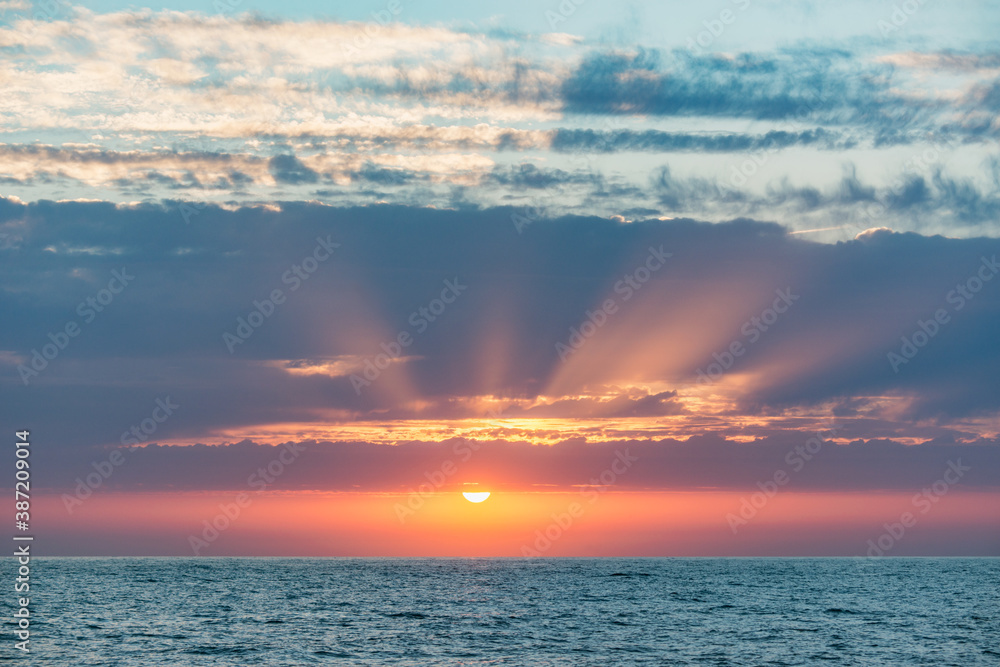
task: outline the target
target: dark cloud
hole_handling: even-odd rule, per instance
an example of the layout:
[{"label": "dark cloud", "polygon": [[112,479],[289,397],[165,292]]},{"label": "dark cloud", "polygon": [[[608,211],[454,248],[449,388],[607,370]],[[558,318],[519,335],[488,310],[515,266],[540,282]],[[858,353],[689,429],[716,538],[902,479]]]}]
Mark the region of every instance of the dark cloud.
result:
[{"label": "dark cloud", "polygon": [[577,113],[726,116],[762,120],[807,119],[811,118],[864,120],[879,125],[914,117],[917,108],[889,92],[888,67],[868,65],[865,69],[848,54],[799,50],[782,54],[766,55],[743,53],[732,57],[691,55],[684,52],[667,53],[640,49],[635,54],[597,53],[589,55],[563,84],[560,93],[567,111]]},{"label": "dark cloud", "polygon": [[192,151],[179,150],[137,151],[121,151],[99,148],[90,148],[74,146],[69,148],[38,144],[0,144],[0,156],[11,158],[34,157],[43,158],[57,162],[87,163],[107,165],[124,164],[141,164],[147,162],[152,158],[170,158],[182,162],[187,161],[218,165],[230,164],[235,157],[225,152],[204,150]]},{"label": "dark cloud", "polygon": [[293,155],[279,155],[271,158],[268,163],[269,171],[277,182],[289,184],[317,183],[319,175],[315,171],[309,168]]},{"label": "dark cloud", "polygon": [[799,132],[773,131],[757,135],[732,133],[714,134],[675,133],[653,130],[640,131],[628,130],[604,131],[589,129],[560,129],[555,132],[551,146],[553,150],[568,152],[581,151],[598,151],[602,152],[633,151],[681,152],[686,151],[713,152],[740,152],[774,150],[796,146],[818,146],[825,149],[851,147],[853,142],[841,140],[836,133],[821,129],[808,130]]},{"label": "dark cloud", "polygon": [[598,184],[602,181],[599,175],[588,173],[572,173],[561,169],[545,168],[540,168],[533,164],[528,163],[520,165],[507,167],[496,167],[491,174],[491,179],[496,183],[507,187],[540,189],[569,184]]},{"label": "dark cloud", "polygon": [[[273,490],[370,491],[406,492],[426,481],[425,472],[440,470],[444,461],[451,461],[465,478],[474,478],[496,490],[541,486],[547,490],[564,489],[588,484],[622,453],[639,463],[615,484],[619,490],[671,489],[758,490],[757,484],[771,480],[779,469],[789,475],[788,491],[918,491],[940,479],[951,463],[962,466],[961,484],[965,489],[996,490],[1000,476],[1000,443],[994,440],[963,444],[937,442],[909,446],[885,439],[836,444],[821,434],[785,433],[743,444],[711,435],[682,440],[585,442],[565,441],[547,446],[504,440],[476,441],[454,438],[440,442],[411,442],[389,445],[354,442],[291,442],[300,457],[275,480]],[[121,451],[124,462],[106,482],[101,491],[246,490],[248,477],[268,465],[285,446],[258,445],[249,440],[223,446],[147,447]],[[79,479],[94,471],[91,462],[108,460],[109,451],[93,451],[52,462],[40,487],[71,493]]]},{"label": "dark cloud", "polygon": [[987,83],[978,85],[970,92],[968,101],[973,104],[979,109],[986,111],[990,111],[995,114],[1000,111],[1000,79],[995,79]]},{"label": "dark cloud", "polygon": [[[763,53],[697,54],[681,49],[671,51],[638,47],[628,51],[595,50],[583,54],[572,70],[552,87],[550,64],[531,58],[471,62],[435,78],[413,77],[403,68],[388,79],[340,76],[336,90],[379,97],[497,102],[528,107],[559,107],[573,119],[589,116],[725,117],[777,122],[792,121],[824,126],[831,135],[812,137],[802,132],[797,143],[831,142],[838,133],[851,130],[843,145],[851,146],[862,137],[878,146],[917,142],[929,134],[946,130],[977,141],[984,130],[981,111],[994,107],[996,82],[980,84],[960,99],[904,93],[914,85],[907,68],[854,51],[806,44]],[[596,151],[620,144],[624,150],[725,150],[743,143],[777,145],[790,138],[778,135],[763,139],[714,137],[710,140],[654,131],[600,132],[608,136],[600,140],[588,134],[594,130],[567,128],[555,136],[559,150],[577,150],[578,144],[589,144]],[[928,54],[916,54],[924,63],[942,70],[975,71],[996,59],[996,54]],[[515,137],[501,135],[499,149],[518,147]],[[949,115],[964,118],[958,124]]]},{"label": "dark cloud", "polygon": [[667,416],[681,414],[687,411],[676,399],[677,391],[668,391],[655,394],[643,393],[635,396],[621,395],[609,400],[590,398],[577,398],[560,400],[549,404],[529,408],[509,407],[504,410],[504,416],[511,418],[527,417],[542,418],[615,418]]},{"label": "dark cloud", "polygon": [[354,176],[363,180],[385,186],[392,185],[404,185],[418,176],[411,170],[383,168],[371,163],[367,163],[363,168],[354,174]]},{"label": "dark cloud", "polygon": [[[80,445],[115,444],[123,431],[146,415],[156,399],[169,395],[185,409],[157,435],[190,438],[267,422],[325,424],[331,419],[482,417],[471,397],[487,395],[524,399],[545,395],[556,407],[528,409],[530,415],[609,417],[677,415],[683,403],[670,393],[634,394],[629,384],[658,382],[669,392],[688,384],[734,341],[748,342],[742,328],[775,300],[775,291],[789,289],[798,297],[793,308],[754,342],[732,370],[756,379],[741,386],[732,414],[780,416],[787,409],[837,404],[862,396],[896,397],[881,419],[925,420],[963,431],[963,419],[995,415],[1000,406],[995,380],[1000,364],[994,333],[1000,329],[1000,280],[981,282],[959,310],[948,296],[974,279],[1000,250],[1000,241],[885,232],[835,244],[810,243],[774,224],[743,219],[714,225],[685,219],[624,222],[593,217],[529,218],[518,208],[446,210],[390,206],[339,208],[303,203],[231,210],[198,204],[116,206],[105,203],[43,201],[27,205],[0,198],[4,282],[0,295],[0,398],[8,410],[43,430],[54,451]],[[402,331],[414,336],[405,359],[386,367],[370,388],[358,394],[346,373],[290,374],[283,365],[288,360],[356,364],[381,352]],[[26,388],[17,370],[71,321],[81,324],[81,333]],[[942,308],[950,319],[912,359],[894,369],[887,358]],[[223,338],[277,289],[287,298],[231,353]],[[564,361],[558,349],[609,298],[617,299],[618,311]],[[136,276],[108,306],[86,323],[79,306],[106,287],[115,270]],[[673,255],[627,302],[624,282],[660,247]],[[313,256],[319,238],[342,244],[299,283],[290,272]],[[446,280],[465,285],[460,296],[432,319],[419,314],[446,289]],[[845,176],[846,184],[824,197],[866,200],[872,193]],[[599,401],[584,389],[616,385]],[[414,414],[413,401],[427,405]]]},{"label": "dark cloud", "polygon": [[[748,186],[756,167],[749,178],[739,171],[739,163],[732,168],[728,179],[716,181],[700,177],[678,177],[667,164],[655,170],[650,177],[651,193],[673,213],[703,215],[711,211],[729,215],[774,215],[783,210],[790,213],[823,212],[832,225],[839,220],[865,227],[896,218],[903,224],[926,224],[935,221],[948,220],[957,223],[986,224],[996,220],[1000,210],[1000,187],[981,187],[971,179],[948,176],[941,167],[933,167],[925,174],[903,172],[887,185],[877,186],[861,181],[852,164],[846,165],[841,179],[828,188],[793,185],[787,178],[767,183],[762,194],[757,194]],[[742,164],[754,165],[751,157]]]}]

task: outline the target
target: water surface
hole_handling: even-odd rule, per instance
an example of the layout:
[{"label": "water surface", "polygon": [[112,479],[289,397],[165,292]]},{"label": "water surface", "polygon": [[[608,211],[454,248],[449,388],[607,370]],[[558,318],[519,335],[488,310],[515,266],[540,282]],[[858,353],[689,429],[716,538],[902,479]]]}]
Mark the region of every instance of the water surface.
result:
[{"label": "water surface", "polygon": [[30,664],[87,665],[310,665],[328,663],[351,665],[865,665],[1000,665],[1000,559],[495,559],[49,558],[32,561],[32,602],[35,618]]}]

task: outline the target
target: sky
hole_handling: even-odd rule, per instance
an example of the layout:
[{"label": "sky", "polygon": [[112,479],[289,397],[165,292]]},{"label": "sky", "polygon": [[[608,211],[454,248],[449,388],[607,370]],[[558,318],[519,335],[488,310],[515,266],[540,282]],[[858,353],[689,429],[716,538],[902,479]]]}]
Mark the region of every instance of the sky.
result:
[{"label": "sky", "polygon": [[[990,2],[786,2],[743,0],[703,3],[505,2],[256,3],[225,0],[148,5],[0,0],[0,400],[4,429],[31,430],[35,520],[41,549],[52,555],[565,556],[1000,555],[1000,263],[1000,42],[1000,7]],[[467,502],[462,491],[490,491],[485,503]]]}]

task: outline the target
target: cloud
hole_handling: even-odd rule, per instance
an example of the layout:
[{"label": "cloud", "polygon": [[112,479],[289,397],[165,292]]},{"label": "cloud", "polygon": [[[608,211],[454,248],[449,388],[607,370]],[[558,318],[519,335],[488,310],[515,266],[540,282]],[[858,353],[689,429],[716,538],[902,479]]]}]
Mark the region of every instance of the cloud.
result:
[{"label": "cloud", "polygon": [[899,174],[886,185],[878,186],[863,182],[852,164],[846,164],[840,181],[822,189],[812,186],[796,186],[787,177],[777,182],[767,182],[763,193],[744,186],[751,180],[734,165],[728,179],[715,181],[701,177],[676,177],[668,164],[661,167],[651,175],[652,192],[670,212],[682,214],[737,216],[765,215],[781,219],[820,213],[823,219],[832,223],[841,222],[862,230],[873,223],[889,220],[917,228],[947,220],[953,229],[964,224],[980,225],[987,229],[1000,212],[1000,188],[984,186],[969,178],[959,178],[948,175],[940,165],[932,165],[921,174],[907,170]]},{"label": "cloud", "polygon": [[1000,53],[976,53],[945,51],[933,53],[924,53],[911,51],[907,52],[887,54],[878,58],[878,62],[885,62],[901,67],[908,67],[935,70],[959,70],[963,71],[988,70],[1000,70]]},{"label": "cloud", "polygon": [[627,130],[608,131],[559,129],[555,132],[551,145],[555,151],[595,151],[606,152],[629,151],[651,151],[660,152],[675,151],[728,152],[732,153],[781,149],[796,146],[808,146],[817,145],[824,149],[849,147],[852,143],[838,140],[838,135],[823,129],[789,132],[777,130],[758,135],[731,133],[712,135],[685,133],[674,133],[650,130],[640,132]]},{"label": "cloud", "polygon": [[848,54],[815,53],[805,50],[779,55],[742,54],[737,57],[707,56],[696,57],[680,52],[668,54],[653,50],[639,50],[634,53],[596,53],[588,55],[562,86],[561,96],[568,111],[579,113],[730,116],[766,120],[832,118],[834,114],[878,120],[888,116],[890,105],[905,109],[905,101],[893,95],[888,87],[878,82],[876,69],[858,72],[861,63],[851,63]]},{"label": "cloud", "polygon": [[[295,442],[278,448],[294,447],[300,457],[274,483],[273,490],[363,491],[406,492],[426,481],[425,474],[451,461],[464,478],[476,478],[494,490],[566,490],[590,484],[595,475],[623,453],[640,463],[616,482],[616,490],[758,490],[757,484],[773,479],[776,470],[783,470],[792,477],[788,491],[915,491],[938,479],[951,461],[963,467],[963,487],[996,490],[1000,471],[1000,443],[994,440],[960,445],[943,442],[909,446],[886,440],[856,441],[838,444],[818,434],[780,434],[745,444],[712,436],[696,436],[684,440],[618,441],[596,444],[568,441],[550,445],[534,445],[518,441],[450,439],[440,442],[409,442],[392,446],[359,442]],[[123,450],[125,462],[103,486],[105,491],[132,491],[243,490],[249,476],[275,459],[276,447],[246,441],[220,446],[148,447]],[[85,456],[59,460],[46,473],[45,489],[72,493],[78,477],[93,470]],[[457,480],[441,490],[461,489]]]},{"label": "cloud", "polygon": [[491,175],[493,181],[504,186],[512,186],[519,189],[524,188],[543,189],[551,187],[572,184],[600,184],[601,180],[599,176],[591,173],[570,172],[560,169],[554,169],[540,168],[530,162],[506,168],[499,167],[495,168]]},{"label": "cloud", "polygon": [[[519,233],[515,223],[523,211],[511,208],[447,210],[392,206],[345,208],[291,202],[255,207],[87,202],[23,202],[0,198],[5,277],[0,298],[6,317],[0,334],[0,397],[17,415],[45,426],[55,449],[112,444],[161,397],[169,395],[184,406],[183,415],[157,436],[215,444],[258,431],[361,434],[376,424],[417,420],[444,434],[462,428],[462,419],[480,429],[489,410],[500,409],[542,440],[560,437],[628,438],[709,431],[731,436],[777,426],[792,414],[819,420],[846,401],[854,401],[853,438],[890,437],[909,442],[948,435],[961,441],[986,436],[1000,406],[993,386],[1000,359],[993,341],[1000,295],[989,268],[1000,247],[994,239],[954,239],[884,231],[833,244],[812,243],[774,224],[743,219],[714,225],[685,219],[624,221],[592,217],[537,218]],[[25,387],[19,369],[72,320],[82,332]],[[123,268],[136,276],[127,289],[88,323],[79,308]],[[388,350],[403,332],[413,341],[360,392],[350,376]],[[943,308],[948,319],[916,353],[894,366],[889,353],[898,354]],[[223,334],[233,335],[254,310],[271,313],[231,352]],[[299,279],[320,238],[341,244],[334,256]],[[700,378],[728,355],[735,342],[744,348],[720,377],[707,384]],[[467,286],[453,304],[432,306],[448,280]],[[825,197],[867,198],[866,190],[851,185]],[[287,360],[301,360],[339,372],[305,373]],[[672,254],[654,273],[646,272],[653,251]],[[784,314],[767,313],[783,294],[794,303]],[[260,306],[278,288],[283,303]],[[61,405],[55,417],[46,406]]]},{"label": "cloud", "polygon": [[[768,51],[704,54],[631,45],[616,48],[583,39],[396,22],[386,26],[328,20],[263,20],[250,14],[159,11],[96,12],[62,5],[47,21],[25,16],[0,28],[8,57],[0,64],[5,120],[0,151],[0,185],[26,199],[112,199],[121,203],[181,198],[257,205],[275,199],[317,200],[333,205],[358,205],[381,201],[404,205],[487,208],[545,195],[552,214],[596,213],[607,217],[633,211],[721,220],[747,215],[811,229],[834,227],[842,216],[863,229],[875,225],[842,198],[826,195],[843,184],[824,165],[839,162],[873,164],[882,174],[905,168],[895,148],[911,147],[915,156],[948,143],[947,172],[908,175],[907,189],[879,199],[893,229],[996,236],[993,194],[985,188],[979,165],[997,135],[995,51],[984,47],[963,51],[888,51],[863,40],[849,45],[815,40]],[[750,192],[719,191],[735,167],[757,157],[769,162]],[[678,154],[665,178],[659,153]]]},{"label": "cloud", "polygon": [[297,159],[294,155],[280,155],[274,157],[269,160],[269,171],[277,182],[282,183],[294,184],[307,183],[315,183],[318,179],[318,174],[314,171],[303,164],[301,160]]}]

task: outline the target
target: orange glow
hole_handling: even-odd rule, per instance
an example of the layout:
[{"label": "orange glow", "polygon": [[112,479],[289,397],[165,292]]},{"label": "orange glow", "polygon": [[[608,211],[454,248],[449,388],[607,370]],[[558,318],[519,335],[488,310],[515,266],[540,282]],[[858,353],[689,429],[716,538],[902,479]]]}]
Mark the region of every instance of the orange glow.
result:
[{"label": "orange glow", "polygon": [[[740,438],[731,434],[734,428],[759,427],[788,428],[789,415],[770,417],[766,415],[742,416],[724,412],[731,409],[732,403],[717,395],[720,387],[679,389],[679,401],[693,407],[688,413],[658,417],[579,418],[548,418],[542,417],[445,419],[337,422],[324,421],[251,425],[213,432],[210,439],[204,435],[188,438],[165,438],[157,441],[162,445],[188,446],[211,440],[222,444],[249,439],[256,443],[275,445],[290,441],[370,442],[380,444],[395,444],[414,441],[438,442],[453,438],[464,438],[482,441],[497,439],[519,440],[536,444],[552,444],[576,437],[585,438],[591,443],[628,439],[652,439],[673,438],[685,440],[693,433],[723,432],[732,439]],[[812,411],[794,415],[797,427],[805,432],[821,431],[829,419],[829,410],[823,405]],[[906,403],[901,398],[887,397],[883,403]],[[996,428],[995,424],[982,424],[981,429]],[[539,398],[537,405],[544,405],[545,398]],[[978,426],[970,422],[970,429]]]},{"label": "orange glow", "polygon": [[[503,502],[469,503],[458,492],[437,493],[421,496],[402,494],[294,492],[250,493],[250,502],[198,555],[345,556],[559,556],[864,555],[867,541],[881,536],[886,523],[898,522],[902,512],[912,511],[918,519],[890,554],[935,553],[996,554],[1000,549],[1000,493],[951,492],[924,515],[914,510],[911,492],[873,493],[779,493],[733,534],[726,515],[738,513],[747,492],[505,492]],[[189,537],[202,535],[208,524],[230,508],[239,491],[232,492],[96,494],[68,514],[59,495],[37,497],[39,535],[44,537],[47,555],[194,555]]]}]

